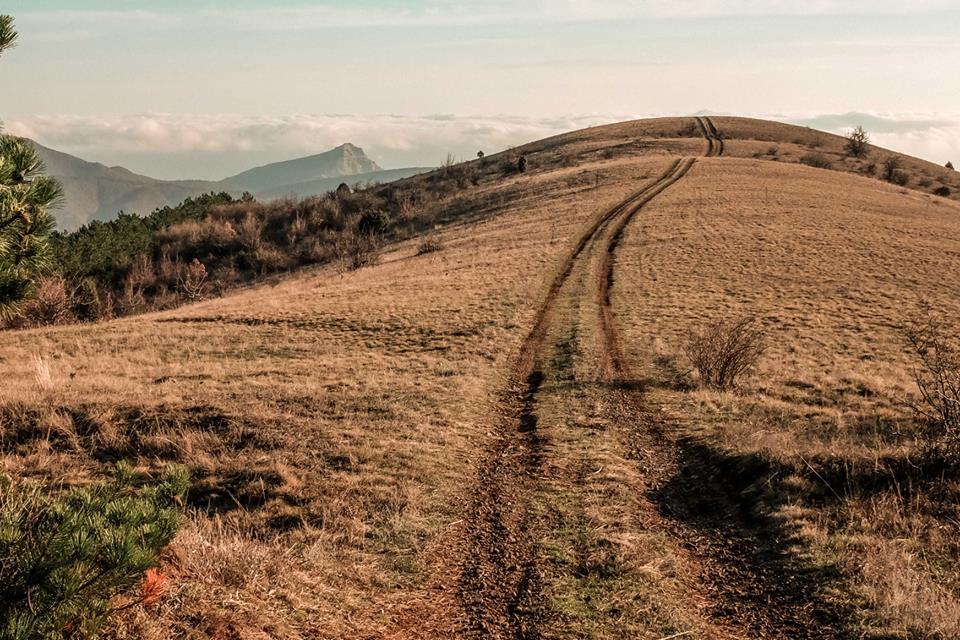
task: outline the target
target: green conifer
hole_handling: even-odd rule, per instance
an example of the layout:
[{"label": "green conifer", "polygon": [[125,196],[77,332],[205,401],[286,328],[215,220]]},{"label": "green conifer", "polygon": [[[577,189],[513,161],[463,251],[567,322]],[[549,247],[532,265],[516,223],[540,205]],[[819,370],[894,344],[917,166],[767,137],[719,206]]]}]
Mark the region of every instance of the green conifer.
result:
[{"label": "green conifer", "polygon": [[[62,189],[56,181],[42,174],[43,165],[32,144],[21,138],[0,134],[0,319],[14,315],[21,303],[33,294],[38,275],[50,266],[50,250],[48,237],[55,223],[47,210],[62,200]],[[14,45],[17,37],[12,18],[6,15],[0,15],[0,53]]]}]

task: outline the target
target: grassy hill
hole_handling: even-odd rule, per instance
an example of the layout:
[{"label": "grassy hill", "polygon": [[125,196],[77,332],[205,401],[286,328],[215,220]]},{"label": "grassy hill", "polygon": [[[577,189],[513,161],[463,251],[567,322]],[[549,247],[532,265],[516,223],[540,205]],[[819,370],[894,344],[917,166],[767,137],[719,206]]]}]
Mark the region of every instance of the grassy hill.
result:
[{"label": "grassy hill", "polygon": [[[728,638],[959,637],[960,573],[956,572],[960,466],[931,444],[929,426],[904,403],[916,398],[916,360],[901,330],[927,303],[951,322],[960,310],[960,261],[960,174],[904,157],[905,184],[885,182],[877,169],[892,152],[874,148],[864,160],[845,157],[842,138],[804,128],[739,118],[642,120],[572,132],[478,161],[403,180],[370,196],[408,213],[375,264],[350,271],[333,261],[180,308],[113,321],[11,332],[0,348],[0,370],[8,381],[0,410],[3,467],[12,477],[73,485],[104,477],[117,458],[152,472],[173,461],[189,467],[188,518],[163,565],[171,586],[159,606],[130,608],[112,622],[111,637],[371,638],[664,637]],[[702,388],[685,351],[688,339],[717,319],[751,318],[766,337],[767,351],[733,391]],[[407,201],[413,191],[435,195]]]}]

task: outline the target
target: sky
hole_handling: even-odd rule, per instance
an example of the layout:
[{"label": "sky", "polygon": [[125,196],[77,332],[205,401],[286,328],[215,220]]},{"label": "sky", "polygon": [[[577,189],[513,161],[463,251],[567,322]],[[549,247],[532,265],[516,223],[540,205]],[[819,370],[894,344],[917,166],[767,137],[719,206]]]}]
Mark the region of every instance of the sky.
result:
[{"label": "sky", "polygon": [[840,132],[862,122],[877,144],[939,162],[960,161],[960,8],[958,0],[526,0],[307,1],[283,0],[6,0],[0,11],[15,16],[21,44],[0,58],[0,113],[5,129],[66,152],[161,178],[221,178],[258,164],[325,151],[344,142],[356,143],[385,168],[439,165],[449,153],[466,158],[585,126],[640,117],[710,113],[766,117]]}]

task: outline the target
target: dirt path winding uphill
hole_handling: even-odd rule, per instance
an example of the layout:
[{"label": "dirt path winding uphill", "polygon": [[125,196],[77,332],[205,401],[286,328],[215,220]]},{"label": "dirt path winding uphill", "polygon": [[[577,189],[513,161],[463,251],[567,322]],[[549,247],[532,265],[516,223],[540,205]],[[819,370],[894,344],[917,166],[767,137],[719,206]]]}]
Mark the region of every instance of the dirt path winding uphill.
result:
[{"label": "dirt path winding uphill", "polygon": [[555,314],[558,299],[579,261],[589,258],[590,251],[598,248],[598,239],[612,224],[622,228],[622,222],[683,176],[693,163],[690,159],[678,159],[657,179],[593,221],[577,241],[552,282],[522,348],[502,399],[496,444],[482,462],[467,521],[469,551],[464,555],[458,594],[467,616],[468,631],[485,638],[538,638],[539,585],[534,524],[530,517],[528,497],[542,470],[543,458],[549,445],[546,435],[538,429],[537,398],[550,358],[548,339],[549,325]]},{"label": "dirt path winding uphill", "polygon": [[708,146],[705,156],[710,157],[722,156],[724,152],[724,142],[713,122],[709,117],[696,117],[697,123],[703,137],[707,140]]}]

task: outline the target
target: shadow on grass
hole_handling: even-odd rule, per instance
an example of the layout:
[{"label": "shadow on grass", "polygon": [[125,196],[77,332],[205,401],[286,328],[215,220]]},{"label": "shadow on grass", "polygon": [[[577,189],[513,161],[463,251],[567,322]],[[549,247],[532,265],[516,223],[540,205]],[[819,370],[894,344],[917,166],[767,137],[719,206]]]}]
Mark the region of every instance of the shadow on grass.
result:
[{"label": "shadow on grass", "polygon": [[831,565],[818,565],[802,555],[802,542],[787,521],[774,515],[778,507],[783,505],[787,492],[780,483],[792,470],[778,467],[757,455],[736,455],[688,438],[677,443],[678,462],[675,475],[650,493],[662,514],[682,527],[681,536],[687,545],[705,564],[704,579],[718,601],[711,615],[747,630],[752,638],[851,638],[849,626],[850,612],[827,594],[841,577],[837,568]]}]

